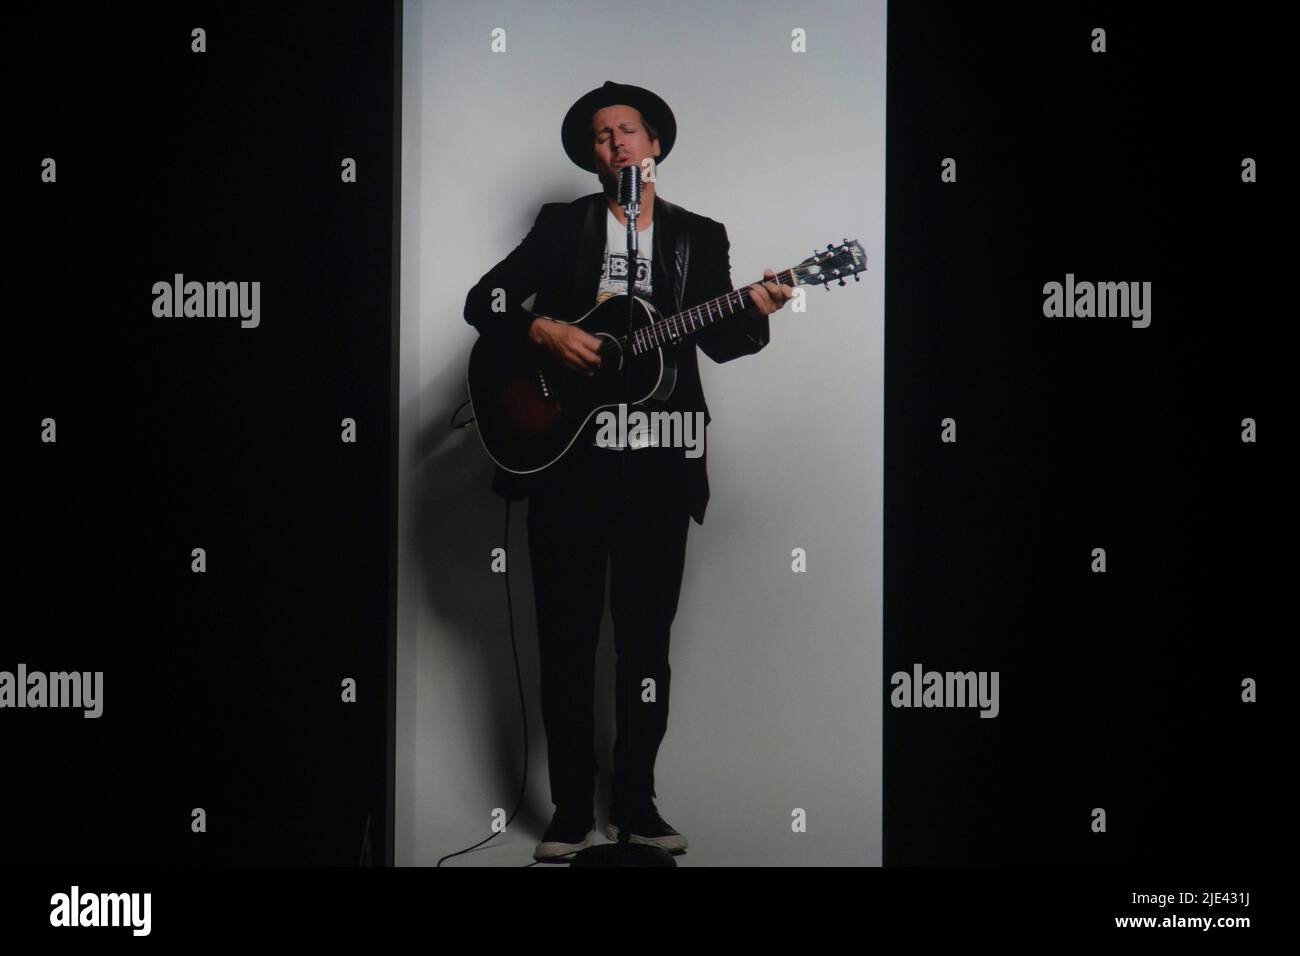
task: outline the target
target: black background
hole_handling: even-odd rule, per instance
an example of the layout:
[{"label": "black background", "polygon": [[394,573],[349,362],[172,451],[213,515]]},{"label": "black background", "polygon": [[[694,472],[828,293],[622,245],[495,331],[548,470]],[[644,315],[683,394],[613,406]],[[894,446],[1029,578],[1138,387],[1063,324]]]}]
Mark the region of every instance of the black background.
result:
[{"label": "black background", "polygon": [[[1270,551],[1281,486],[1263,451],[1280,440],[1276,403],[1284,315],[1270,293],[1285,275],[1267,231],[1267,199],[1285,172],[1270,161],[1275,26],[1233,9],[1195,20],[1186,10],[1095,4],[978,7],[907,3],[889,6],[887,171],[884,789],[885,864],[1106,864],[1253,860],[1267,838],[1276,755],[1269,744],[1271,600],[1282,582]],[[10,44],[22,58],[10,152],[19,213],[10,260],[18,307],[8,317],[5,420],[15,544],[0,669],[105,671],[105,717],[86,721],[75,711],[3,712],[6,864],[379,863],[391,860],[395,370],[397,9],[383,4],[239,5],[225,4],[31,11],[15,22]],[[890,708],[888,676],[917,662],[932,670],[1000,670],[1001,714]],[[154,319],[151,286],[179,272],[194,280],[262,281],[262,327],[243,330],[236,319]],[[1152,324],[1042,316],[1042,286],[1071,272],[1081,281],[1152,281]],[[1239,682],[1260,679],[1262,703],[1242,704]],[[1259,160],[1261,183],[1240,183],[1242,157]],[[58,444],[39,443],[41,418],[58,419]],[[1243,417],[1259,421],[1259,445],[1238,440]],[[58,185],[39,182],[42,157],[57,158]],[[340,183],[341,158],[357,159],[359,183]],[[190,809],[207,809],[208,834],[190,833]],[[939,442],[939,421],[956,418],[959,443]],[[357,420],[358,444],[338,441],[343,416]],[[339,702],[342,678],[358,680],[359,702]],[[192,27],[207,29],[208,53],[190,53]],[[1107,29],[1108,53],[1090,53],[1092,27]],[[189,572],[194,546],[207,548],[207,574]],[[1107,809],[1108,833],[1090,832],[1092,807]],[[1090,573],[1092,548],[1107,549],[1108,573]],[[958,183],[939,181],[942,158],[958,161]]]},{"label": "black background", "polygon": [[[1267,744],[1269,618],[1264,612],[1281,582],[1267,543],[1280,505],[1280,483],[1262,457],[1279,436],[1274,410],[1282,317],[1273,304],[1277,256],[1265,234],[1270,162],[1264,137],[1272,92],[1267,24],[1243,9],[1200,19],[1186,9],[1132,4],[932,5],[890,4],[888,45],[884,670],[1000,670],[1001,713],[995,720],[948,710],[884,709],[885,864],[1133,864],[1256,859],[1270,827],[1263,805],[1276,780],[1276,753]],[[1077,280],[1152,282],[1152,325],[1142,330],[1121,319],[1043,317],[1043,284]],[[1241,160],[1250,155],[1263,170],[1260,184],[1241,183]],[[1262,703],[1240,701],[1244,677],[1260,680]],[[957,419],[958,444],[939,443],[939,421]],[[1259,422],[1259,444],[1239,441],[1246,416]],[[958,161],[957,183],[938,181],[943,157]],[[1106,548],[1107,573],[1090,573],[1094,547]],[[1107,31],[1107,53],[1089,51],[1095,26]],[[1089,829],[1096,806],[1107,810],[1107,833]]]},{"label": "black background", "polygon": [[[395,10],[384,5],[211,4],[42,9],[15,32],[33,65],[23,97],[25,126],[14,140],[24,224],[16,257],[27,306],[11,324],[17,398],[8,406],[18,486],[11,494],[21,542],[3,669],[105,671],[105,716],[87,721],[76,711],[5,710],[8,819],[17,823],[11,859],[24,862],[353,864],[383,859],[390,813],[387,783],[392,617],[393,394]],[[261,280],[261,325],[245,329],[236,318],[154,318],[152,286],[179,273],[197,281]],[[40,444],[40,420],[57,419],[58,444]],[[58,184],[39,183],[40,161],[57,159]],[[193,547],[207,549],[207,573],[189,571]],[[343,157],[357,160],[358,183],[340,182]],[[191,833],[190,811],[207,810],[208,833]],[[207,53],[191,53],[190,30],[207,30]],[[341,703],[341,681],[357,680],[357,703]],[[345,416],[356,420],[357,443],[339,440]]]}]

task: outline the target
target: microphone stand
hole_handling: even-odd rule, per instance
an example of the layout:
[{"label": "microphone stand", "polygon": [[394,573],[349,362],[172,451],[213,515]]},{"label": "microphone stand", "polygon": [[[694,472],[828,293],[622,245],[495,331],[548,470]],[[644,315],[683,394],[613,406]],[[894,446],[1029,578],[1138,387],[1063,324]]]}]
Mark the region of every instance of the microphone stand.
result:
[{"label": "microphone stand", "polygon": [[[632,748],[632,688],[629,684],[635,658],[635,641],[630,638],[624,643],[628,659],[624,662],[622,683],[626,735],[623,765],[619,787],[624,817],[617,842],[590,847],[576,854],[570,866],[624,866],[673,867],[677,865],[671,854],[657,847],[631,843],[631,807],[628,797]],[[619,201],[624,208],[627,221],[626,239],[628,271],[628,312],[626,346],[622,355],[625,420],[631,396],[632,336],[636,305],[636,283],[639,250],[637,225],[640,209],[641,186],[638,168],[624,167],[620,178]],[[628,480],[628,456],[631,452],[629,431],[620,452],[622,498],[621,519],[625,520],[633,503]],[[629,540],[625,535],[622,550],[625,558]]]}]

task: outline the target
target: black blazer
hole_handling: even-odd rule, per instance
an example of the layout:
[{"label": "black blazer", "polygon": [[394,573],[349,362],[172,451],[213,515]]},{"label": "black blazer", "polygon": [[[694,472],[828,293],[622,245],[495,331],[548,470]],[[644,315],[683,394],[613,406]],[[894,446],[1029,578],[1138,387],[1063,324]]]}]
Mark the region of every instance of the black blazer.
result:
[{"label": "black blazer", "polygon": [[[530,325],[538,315],[573,321],[591,309],[596,302],[606,242],[608,205],[603,193],[593,193],[569,203],[543,204],[531,230],[518,247],[483,276],[467,295],[464,317],[482,334],[525,343]],[[732,290],[728,239],[723,224],[655,197],[651,301],[665,317]],[[654,407],[669,411],[704,412],[706,425],[711,419],[699,377],[697,348],[719,363],[761,350],[770,340],[769,318],[738,314],[721,320],[669,349],[677,365],[676,385],[668,399]],[[652,458],[660,481],[702,523],[709,495],[705,456],[687,459],[681,449],[651,449],[630,453]],[[522,498],[562,469],[578,466],[586,454],[612,454],[581,441],[561,461],[537,475],[517,476],[497,468],[492,490],[509,498]],[[506,312],[492,311],[494,289],[504,289]],[[527,310],[522,304],[535,293],[536,298]]]}]

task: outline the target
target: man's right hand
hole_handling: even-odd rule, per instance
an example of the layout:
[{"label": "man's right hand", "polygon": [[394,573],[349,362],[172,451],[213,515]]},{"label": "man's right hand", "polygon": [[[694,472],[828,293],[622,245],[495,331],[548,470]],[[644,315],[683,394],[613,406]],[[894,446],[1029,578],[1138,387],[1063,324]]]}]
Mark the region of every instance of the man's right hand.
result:
[{"label": "man's right hand", "polygon": [[576,326],[540,316],[530,326],[529,337],[532,342],[548,350],[571,369],[591,375],[602,365],[599,353],[601,340]]}]

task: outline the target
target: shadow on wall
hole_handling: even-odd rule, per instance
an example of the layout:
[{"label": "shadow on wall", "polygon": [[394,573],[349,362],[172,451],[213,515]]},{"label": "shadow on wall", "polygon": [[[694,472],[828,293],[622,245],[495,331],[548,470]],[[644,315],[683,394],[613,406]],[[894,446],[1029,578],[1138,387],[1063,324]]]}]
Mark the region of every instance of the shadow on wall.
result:
[{"label": "shadow on wall", "polygon": [[[491,571],[492,551],[504,544],[506,501],[490,491],[494,467],[472,427],[450,431],[451,414],[467,398],[464,378],[447,376],[430,383],[422,407],[438,410],[423,422],[417,439],[413,505],[416,569],[424,618],[432,623],[419,634],[421,660],[464,662],[472,670],[462,675],[460,683],[487,691],[478,704],[487,714],[487,735],[481,739],[443,742],[450,749],[464,747],[474,755],[472,765],[484,778],[495,805],[512,811],[518,798],[523,767],[523,727],[506,603],[506,575]],[[540,837],[552,813],[539,692],[536,619],[526,531],[527,500],[510,502],[508,563],[515,632],[528,722],[528,790],[512,826]],[[613,747],[614,681],[612,626],[607,609],[602,622],[596,673],[596,752],[601,771],[597,792],[597,813],[606,812],[609,756]],[[438,852],[453,852],[488,836],[486,815],[482,833],[467,830],[463,843]],[[467,368],[469,355],[467,349],[454,368]],[[467,405],[456,417],[461,422],[471,414]],[[439,703],[420,711],[439,715]],[[415,739],[428,739],[419,727]]]}]

